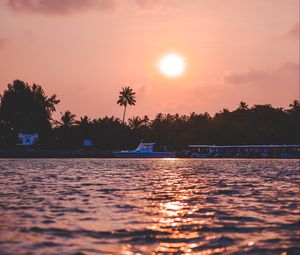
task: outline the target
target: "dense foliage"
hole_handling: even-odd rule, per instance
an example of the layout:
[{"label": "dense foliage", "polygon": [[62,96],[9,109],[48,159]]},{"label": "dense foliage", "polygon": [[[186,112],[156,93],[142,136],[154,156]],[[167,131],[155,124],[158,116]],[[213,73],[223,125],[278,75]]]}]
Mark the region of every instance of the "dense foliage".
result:
[{"label": "dense foliage", "polygon": [[59,102],[54,95],[48,98],[40,86],[34,84],[30,86],[26,83],[17,80],[10,84],[1,97],[0,106],[0,141],[1,145],[15,144],[17,132],[25,133],[36,132],[45,137],[40,142],[40,146],[60,148],[81,148],[83,139],[91,139],[95,149],[110,150],[124,148],[134,148],[141,140],[156,142],[161,148],[165,146],[173,149],[184,149],[190,144],[242,145],[247,144],[299,144],[299,128],[300,104],[297,99],[290,105],[289,109],[275,108],[268,104],[249,107],[244,101],[233,112],[225,109],[212,116],[207,113],[199,114],[194,112],[189,115],[165,114],[160,113],[151,121],[148,116],[130,118],[127,123],[123,123],[120,119],[112,117],[97,118],[92,120],[85,116],[78,119],[69,110],[62,114],[60,121],[52,121],[51,115],[55,110],[55,105]]},{"label": "dense foliage", "polygon": [[50,135],[52,130],[51,119],[52,114],[55,110],[55,105],[59,103],[59,101],[56,97],[56,95],[52,95],[51,97],[47,97],[41,86],[34,84],[31,86],[24,82],[16,79],[14,82],[8,85],[2,96],[0,94],[0,138],[2,143],[15,143],[17,134],[21,132],[26,133],[38,133],[44,143]]}]

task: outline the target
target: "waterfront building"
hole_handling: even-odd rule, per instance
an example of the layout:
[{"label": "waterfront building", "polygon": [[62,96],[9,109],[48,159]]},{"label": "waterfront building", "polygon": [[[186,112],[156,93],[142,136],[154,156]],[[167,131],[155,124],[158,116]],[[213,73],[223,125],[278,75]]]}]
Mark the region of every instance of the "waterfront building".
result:
[{"label": "waterfront building", "polygon": [[19,132],[18,137],[20,143],[16,145],[27,146],[34,145],[38,140],[38,134],[34,133],[35,134],[26,134],[20,133]]}]

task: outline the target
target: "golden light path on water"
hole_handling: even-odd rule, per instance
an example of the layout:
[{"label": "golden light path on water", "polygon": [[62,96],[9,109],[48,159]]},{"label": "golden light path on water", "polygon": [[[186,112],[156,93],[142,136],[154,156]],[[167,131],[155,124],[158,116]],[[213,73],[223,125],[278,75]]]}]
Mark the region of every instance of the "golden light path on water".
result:
[{"label": "golden light path on water", "polygon": [[[163,233],[160,238],[166,238],[170,242],[160,242],[159,245],[153,246],[153,254],[180,254],[201,255],[218,254],[231,250],[224,247],[220,247],[201,250],[203,251],[193,251],[194,248],[204,247],[212,240],[223,239],[221,234],[202,235],[201,229],[206,226],[215,225],[215,211],[206,211],[204,219],[193,218],[193,215],[200,209],[205,209],[206,205],[197,203],[192,205],[189,203],[184,201],[198,200],[198,196],[191,189],[186,189],[185,180],[182,175],[172,171],[164,171],[165,178],[163,178],[163,182],[164,190],[160,190],[160,192],[155,192],[151,194],[151,200],[161,200],[161,194],[168,195],[168,194],[172,195],[172,201],[166,202],[154,202],[153,207],[157,216],[152,218],[153,224],[148,229],[159,233]],[[255,235],[251,235],[244,243],[245,248],[243,249],[246,251],[253,246],[259,241],[260,237],[256,238]],[[131,245],[125,245],[122,250],[122,254],[144,254],[142,253],[135,253]],[[140,250],[148,255],[149,250],[148,248],[142,249]],[[171,163],[179,159],[166,159],[170,165]],[[207,198],[205,194],[202,198],[204,200]],[[287,255],[284,251],[280,254]]]},{"label": "golden light path on water", "polygon": [[300,247],[297,239],[299,219],[298,211],[299,205],[299,177],[297,171],[297,161],[291,160],[124,160],[106,160],[102,159],[77,160],[2,160],[0,167],[0,203],[1,207],[0,232],[0,250],[4,250],[11,254],[24,254],[33,250],[38,254],[169,254],[203,255],[214,254],[236,254],[245,253],[256,254],[262,252],[269,254],[294,254]]}]

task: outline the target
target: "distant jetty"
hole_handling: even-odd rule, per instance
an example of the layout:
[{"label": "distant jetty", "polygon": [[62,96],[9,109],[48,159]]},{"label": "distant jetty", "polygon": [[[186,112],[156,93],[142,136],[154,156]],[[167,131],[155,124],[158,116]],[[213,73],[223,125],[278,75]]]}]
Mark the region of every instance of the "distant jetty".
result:
[{"label": "distant jetty", "polygon": [[[186,150],[174,151],[174,155],[178,158],[267,158],[300,159],[300,145],[241,145],[227,146],[205,145],[189,145]],[[7,149],[0,149],[0,158],[116,158],[116,153],[112,150],[101,150],[93,148],[87,149],[44,149],[31,146],[22,146],[20,147],[15,147]],[[140,154],[138,158],[141,158]]]},{"label": "distant jetty", "polygon": [[187,156],[191,158],[300,158],[300,145],[225,145],[221,146],[215,145],[189,145],[189,149],[187,151]]}]

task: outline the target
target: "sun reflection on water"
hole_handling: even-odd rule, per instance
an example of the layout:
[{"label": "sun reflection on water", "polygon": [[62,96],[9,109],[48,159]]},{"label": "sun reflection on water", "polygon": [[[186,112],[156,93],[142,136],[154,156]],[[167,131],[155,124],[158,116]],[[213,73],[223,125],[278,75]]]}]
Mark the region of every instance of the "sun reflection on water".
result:
[{"label": "sun reflection on water", "polygon": [[[195,197],[193,185],[187,185],[182,175],[176,172],[164,171],[164,174],[161,179],[162,180],[159,186],[159,190],[155,190],[151,195],[151,200],[156,202],[151,205],[155,215],[152,219],[153,223],[148,229],[156,232],[161,233],[160,238],[165,239],[165,241],[158,243],[154,249],[154,254],[212,254],[221,252],[225,248],[210,249],[206,249],[199,251],[194,250],[204,246],[208,241],[218,237],[211,235],[206,237],[202,235],[201,230],[211,219],[196,217],[198,210],[205,206],[197,200]],[[206,217],[213,217],[214,213],[212,212],[207,212]],[[164,196],[168,197],[162,201],[161,203],[160,198]],[[169,178],[164,178],[165,175]]]}]

